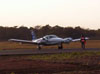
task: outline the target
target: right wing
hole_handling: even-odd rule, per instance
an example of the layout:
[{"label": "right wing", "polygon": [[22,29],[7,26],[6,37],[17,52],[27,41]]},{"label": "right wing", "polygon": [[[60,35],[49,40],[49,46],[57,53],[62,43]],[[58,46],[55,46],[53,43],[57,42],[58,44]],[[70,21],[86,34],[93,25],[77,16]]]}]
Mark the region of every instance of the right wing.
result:
[{"label": "right wing", "polygon": [[[80,38],[78,39],[73,39],[72,42],[80,41],[82,39]],[[87,40],[90,38],[86,37],[84,38]]]},{"label": "right wing", "polygon": [[9,39],[8,41],[14,42],[18,42],[31,44],[38,44],[35,42],[27,40],[15,39]]}]

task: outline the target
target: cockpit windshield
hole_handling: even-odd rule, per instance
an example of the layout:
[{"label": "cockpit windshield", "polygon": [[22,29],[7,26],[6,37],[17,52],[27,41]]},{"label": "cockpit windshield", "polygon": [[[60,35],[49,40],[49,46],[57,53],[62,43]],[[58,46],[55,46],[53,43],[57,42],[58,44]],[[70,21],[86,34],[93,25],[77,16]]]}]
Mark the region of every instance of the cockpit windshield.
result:
[{"label": "cockpit windshield", "polygon": [[53,38],[57,38],[57,36],[55,35],[48,35],[44,36],[44,38],[49,39]]}]

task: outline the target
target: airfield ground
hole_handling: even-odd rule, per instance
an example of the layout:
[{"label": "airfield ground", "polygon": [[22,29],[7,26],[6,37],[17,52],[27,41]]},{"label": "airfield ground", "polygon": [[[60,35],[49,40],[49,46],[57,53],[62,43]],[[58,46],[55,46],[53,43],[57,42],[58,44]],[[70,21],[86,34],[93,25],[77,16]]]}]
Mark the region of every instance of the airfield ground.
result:
[{"label": "airfield ground", "polygon": [[[0,56],[0,74],[100,74],[100,52],[90,51],[92,52],[85,51],[87,52],[72,52],[68,53],[54,54],[50,54],[34,55],[22,55],[6,56]],[[4,42],[0,42],[0,50],[9,50],[7,49],[11,50],[18,49],[18,50],[23,49],[32,49],[33,49],[33,51],[36,46],[31,45],[27,44],[21,45],[17,43]],[[89,40],[86,45],[87,48],[100,48],[100,40]],[[68,45],[65,45],[64,43],[64,48],[81,48],[79,42],[76,42],[72,43]],[[58,46],[54,46],[50,47],[43,47],[43,50],[46,50],[55,48]]]},{"label": "airfield ground", "polygon": [[[0,42],[0,50],[4,50],[11,49],[9,50],[20,49],[33,49],[33,50],[37,48],[37,46],[36,45],[28,44],[23,44],[10,42]],[[86,48],[100,48],[100,40],[88,40],[86,44]],[[81,46],[80,42],[73,42],[69,44],[66,44],[62,45],[65,47],[63,48],[81,48]],[[59,47],[57,46],[43,46],[42,49],[52,49],[50,50],[54,49],[57,49]]]}]

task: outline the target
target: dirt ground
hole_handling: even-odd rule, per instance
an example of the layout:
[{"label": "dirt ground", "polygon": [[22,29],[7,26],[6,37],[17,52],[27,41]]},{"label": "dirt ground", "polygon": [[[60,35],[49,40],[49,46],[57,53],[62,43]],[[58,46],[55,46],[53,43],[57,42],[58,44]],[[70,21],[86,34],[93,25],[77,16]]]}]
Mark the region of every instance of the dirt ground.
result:
[{"label": "dirt ground", "polygon": [[4,57],[0,57],[0,74],[67,74],[65,73],[70,74],[100,74],[100,56],[86,56],[79,59],[76,58],[72,59],[57,61],[51,61],[53,60],[49,61],[39,60],[25,59],[28,57],[22,56],[19,58],[20,57],[15,58],[17,57],[6,56],[2,56]]}]

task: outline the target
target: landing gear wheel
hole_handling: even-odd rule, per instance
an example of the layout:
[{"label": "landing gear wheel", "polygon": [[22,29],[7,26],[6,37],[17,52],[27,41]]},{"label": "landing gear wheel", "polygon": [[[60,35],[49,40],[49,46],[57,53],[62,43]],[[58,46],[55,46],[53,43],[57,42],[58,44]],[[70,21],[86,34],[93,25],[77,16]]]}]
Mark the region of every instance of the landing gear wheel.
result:
[{"label": "landing gear wheel", "polygon": [[58,47],[58,49],[63,49],[62,42]]},{"label": "landing gear wheel", "polygon": [[60,46],[58,46],[58,49],[62,49],[62,47]]},{"label": "landing gear wheel", "polygon": [[39,44],[37,48],[39,49],[37,50],[41,50],[41,46]]}]

